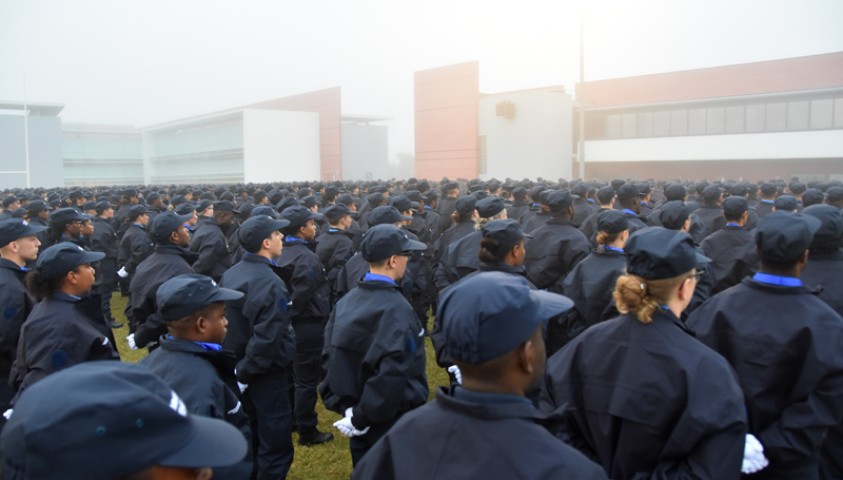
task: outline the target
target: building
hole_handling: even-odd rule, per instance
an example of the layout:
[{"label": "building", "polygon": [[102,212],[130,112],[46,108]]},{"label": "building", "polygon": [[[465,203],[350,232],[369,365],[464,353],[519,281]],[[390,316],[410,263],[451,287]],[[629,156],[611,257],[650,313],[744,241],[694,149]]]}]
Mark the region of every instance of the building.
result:
[{"label": "building", "polygon": [[141,131],[129,126],[96,125],[63,123],[61,135],[61,144],[63,163],[63,184],[68,187],[77,186],[82,187],[102,185],[138,185],[144,183],[143,158],[143,135]]},{"label": "building", "polygon": [[660,74],[586,82],[576,86],[577,97],[585,106],[585,170],[587,178],[715,178],[722,177],[758,180],[797,175],[804,180],[843,178],[843,52]]},{"label": "building", "polygon": [[62,139],[60,114],[65,106],[59,104],[43,103],[0,102],[0,188],[55,187],[63,186]]}]

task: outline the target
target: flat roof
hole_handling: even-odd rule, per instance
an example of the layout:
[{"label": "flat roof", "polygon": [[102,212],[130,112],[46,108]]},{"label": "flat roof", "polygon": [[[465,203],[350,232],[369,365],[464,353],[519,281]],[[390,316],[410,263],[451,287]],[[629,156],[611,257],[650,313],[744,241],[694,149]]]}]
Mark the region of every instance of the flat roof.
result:
[{"label": "flat roof", "polygon": [[342,114],[341,117],[341,121],[346,122],[367,124],[369,123],[385,121],[391,120],[391,117],[382,116],[366,115],[356,115],[352,114],[350,115]]},{"label": "flat roof", "polygon": [[65,105],[56,103],[34,102],[0,101],[0,110],[22,111],[28,110],[31,115],[42,116],[58,116],[63,109]]}]

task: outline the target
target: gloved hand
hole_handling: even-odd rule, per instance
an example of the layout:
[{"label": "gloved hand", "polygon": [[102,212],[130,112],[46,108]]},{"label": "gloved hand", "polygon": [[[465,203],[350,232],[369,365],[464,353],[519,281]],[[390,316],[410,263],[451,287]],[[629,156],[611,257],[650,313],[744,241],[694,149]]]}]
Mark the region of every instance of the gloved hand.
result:
[{"label": "gloved hand", "polygon": [[135,335],[136,334],[132,333],[128,335],[127,334],[126,340],[130,349],[134,350],[138,350],[138,346],[136,344],[135,339]]},{"label": "gloved hand", "polygon": [[747,434],[745,441],[745,448],[741,471],[745,474],[753,474],[763,469],[769,465],[769,460],[763,455],[763,446],[753,434]]},{"label": "gloved hand", "polygon": [[241,394],[245,393],[245,392],[249,385],[247,384],[239,383],[241,382],[237,381],[237,384],[239,388]]},{"label": "gloved hand", "polygon": [[117,271],[117,275],[121,278],[127,278],[129,275],[130,274],[126,271],[125,266],[123,266]]},{"label": "gloved hand", "polygon": [[456,380],[457,383],[461,385],[462,383],[462,379],[461,372],[458,366],[457,365],[453,365],[449,367],[448,367],[447,371],[452,374]]},{"label": "gloved hand", "polygon": [[5,419],[8,420],[10,419],[13,413],[13,409],[11,408],[9,409],[8,409],[2,414]]},{"label": "gloved hand", "polygon": [[364,430],[359,430],[355,428],[351,420],[353,415],[352,408],[350,407],[345,410],[345,416],[332,424],[344,435],[349,437],[360,436],[364,435],[368,432],[370,427],[366,427]]}]

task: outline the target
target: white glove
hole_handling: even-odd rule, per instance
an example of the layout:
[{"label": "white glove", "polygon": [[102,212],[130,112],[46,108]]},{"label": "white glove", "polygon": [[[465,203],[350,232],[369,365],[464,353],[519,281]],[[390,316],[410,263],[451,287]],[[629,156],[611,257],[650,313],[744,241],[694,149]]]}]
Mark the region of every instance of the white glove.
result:
[{"label": "white glove", "polygon": [[763,469],[769,465],[769,460],[763,455],[763,446],[755,436],[747,433],[745,441],[745,448],[741,471],[745,474],[753,474]]},{"label": "white glove", "polygon": [[350,407],[345,410],[345,416],[332,424],[344,435],[348,437],[360,436],[364,435],[368,432],[370,427],[366,427],[364,430],[359,430],[355,428],[351,420],[353,415],[352,408]]},{"label": "white glove", "polygon": [[448,367],[447,371],[452,374],[453,374],[458,384],[462,385],[462,379],[461,372],[458,366],[457,365],[453,365],[449,367]]},{"label": "white glove", "polygon": [[2,414],[5,419],[8,420],[10,419],[13,413],[13,409],[9,408],[11,409],[8,409]]},{"label": "white glove", "polygon": [[135,341],[135,334],[133,333],[128,335],[127,334],[126,340],[130,349],[134,350],[138,350],[138,348]]},{"label": "white glove", "polygon": [[243,394],[245,392],[249,385],[248,384],[244,384],[238,381],[237,380],[237,384],[239,388],[241,394]]},{"label": "white glove", "polygon": [[130,274],[126,271],[125,266],[123,266],[117,271],[117,275],[121,278],[127,278],[129,275]]}]

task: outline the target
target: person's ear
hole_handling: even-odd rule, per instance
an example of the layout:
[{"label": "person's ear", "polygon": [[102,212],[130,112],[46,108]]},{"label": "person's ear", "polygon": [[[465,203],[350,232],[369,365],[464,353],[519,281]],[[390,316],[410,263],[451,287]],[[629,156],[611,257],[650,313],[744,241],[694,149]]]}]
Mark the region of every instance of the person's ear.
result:
[{"label": "person's ear", "polygon": [[194,327],[196,331],[203,334],[207,332],[209,328],[209,323],[207,319],[202,315],[198,315],[194,323]]},{"label": "person's ear", "polygon": [[537,354],[535,347],[532,340],[526,340],[518,349],[518,365],[525,373],[530,374],[534,373],[536,362],[535,362]]}]

